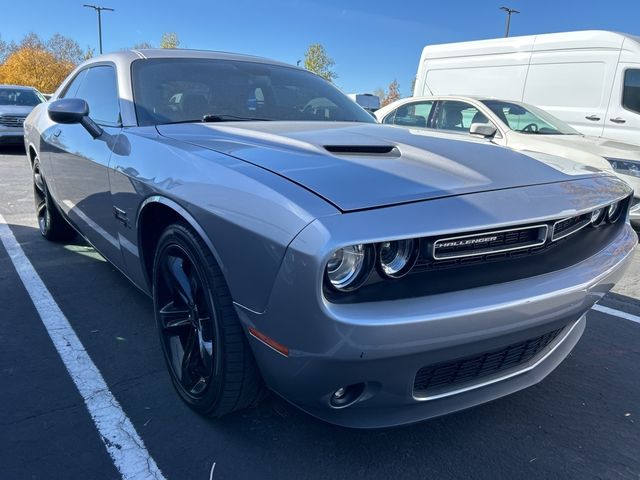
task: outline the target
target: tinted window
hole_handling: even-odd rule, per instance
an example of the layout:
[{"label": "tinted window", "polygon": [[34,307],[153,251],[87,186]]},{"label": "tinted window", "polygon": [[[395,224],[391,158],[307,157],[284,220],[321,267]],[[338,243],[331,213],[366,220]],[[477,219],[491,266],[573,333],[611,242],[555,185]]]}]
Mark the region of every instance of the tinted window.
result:
[{"label": "tinted window", "polygon": [[433,106],[433,101],[428,101],[426,102],[419,102],[407,104],[401,106],[391,114],[384,118],[383,123],[414,127],[425,128],[427,127],[430,113]]},{"label": "tinted window", "polygon": [[97,123],[105,125],[118,125],[120,122],[119,100],[117,90],[117,83],[114,67],[104,65],[89,68],[84,78],[79,80],[79,87],[75,93],[72,92],[73,83],[64,96],[71,98],[80,98],[85,100],[89,106],[90,117]]},{"label": "tinted window", "polygon": [[623,107],[629,110],[640,113],[640,69],[628,69],[625,73],[623,97]]},{"label": "tinted window", "polygon": [[34,106],[45,101],[35,90],[25,89],[0,88],[0,105],[25,106]]},{"label": "tinted window", "polygon": [[437,113],[436,128],[449,131],[465,133],[469,133],[470,127],[472,123],[489,123],[488,119],[475,107],[468,103],[457,101],[442,101]]},{"label": "tinted window", "polygon": [[151,125],[167,123],[199,121],[206,115],[211,115],[227,121],[252,119],[279,120],[373,122],[373,118],[332,85],[311,73],[290,67],[240,61],[208,59],[152,59],[133,62],[132,75],[135,106],[139,125]]},{"label": "tinted window", "polygon": [[67,86],[64,91],[60,96],[60,98],[74,98],[77,92],[79,87],[83,80],[88,70],[85,69],[78,73],[73,79]]}]

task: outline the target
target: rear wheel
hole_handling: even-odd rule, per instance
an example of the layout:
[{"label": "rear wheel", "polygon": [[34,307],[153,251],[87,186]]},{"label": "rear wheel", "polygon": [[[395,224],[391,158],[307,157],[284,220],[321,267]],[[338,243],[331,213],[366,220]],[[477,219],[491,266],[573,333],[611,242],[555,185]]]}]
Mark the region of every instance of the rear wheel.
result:
[{"label": "rear wheel", "polygon": [[253,404],[259,398],[262,382],[249,346],[234,308],[229,291],[222,273],[211,252],[200,238],[188,226],[181,224],[172,224],[164,231],[159,240],[154,262],[153,275],[153,296],[155,315],[163,351],[173,384],[181,397],[190,407],[202,414],[218,417]]},{"label": "rear wheel", "polygon": [[67,241],[73,239],[76,235],[75,231],[63,217],[54,203],[50,195],[40,168],[39,158],[36,156],[33,162],[33,166],[32,170],[33,176],[35,206],[39,229],[42,236],[51,241]]}]

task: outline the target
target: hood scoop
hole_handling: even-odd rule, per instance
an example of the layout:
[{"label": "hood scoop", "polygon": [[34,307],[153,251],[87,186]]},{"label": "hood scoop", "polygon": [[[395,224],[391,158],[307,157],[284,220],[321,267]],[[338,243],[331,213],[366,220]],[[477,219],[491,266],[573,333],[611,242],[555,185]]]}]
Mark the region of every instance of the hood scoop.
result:
[{"label": "hood scoop", "polygon": [[324,148],[331,153],[338,155],[374,155],[388,157],[400,157],[400,151],[396,146],[390,145],[325,145]]}]

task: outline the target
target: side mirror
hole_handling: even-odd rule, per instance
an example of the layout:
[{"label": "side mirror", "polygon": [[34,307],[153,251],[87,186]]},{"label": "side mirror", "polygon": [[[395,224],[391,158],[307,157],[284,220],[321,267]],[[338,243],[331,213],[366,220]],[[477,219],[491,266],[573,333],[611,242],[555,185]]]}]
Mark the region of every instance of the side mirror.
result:
[{"label": "side mirror", "polygon": [[494,136],[497,132],[497,128],[492,124],[473,123],[470,128],[470,134],[474,135],[478,135],[486,138],[490,138]]},{"label": "side mirror", "polygon": [[89,106],[85,100],[74,98],[66,98],[53,101],[48,105],[47,109],[49,118],[53,121],[60,124],[81,124],[89,133],[94,138],[100,137],[104,131],[89,118]]}]

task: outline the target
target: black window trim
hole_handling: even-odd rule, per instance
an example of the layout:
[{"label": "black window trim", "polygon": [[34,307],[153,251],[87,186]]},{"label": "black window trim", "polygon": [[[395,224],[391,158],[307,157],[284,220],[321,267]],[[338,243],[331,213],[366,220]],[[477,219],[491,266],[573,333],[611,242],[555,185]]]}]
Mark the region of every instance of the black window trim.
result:
[{"label": "black window trim", "polygon": [[624,103],[625,85],[626,75],[629,70],[635,70],[640,71],[640,66],[638,67],[629,66],[624,68],[622,78],[622,82],[620,95],[620,104],[623,110],[625,110],[635,115],[640,115],[640,111],[633,110],[626,107]]}]

